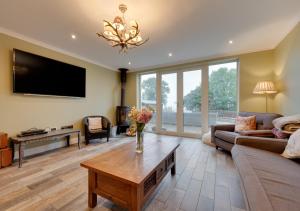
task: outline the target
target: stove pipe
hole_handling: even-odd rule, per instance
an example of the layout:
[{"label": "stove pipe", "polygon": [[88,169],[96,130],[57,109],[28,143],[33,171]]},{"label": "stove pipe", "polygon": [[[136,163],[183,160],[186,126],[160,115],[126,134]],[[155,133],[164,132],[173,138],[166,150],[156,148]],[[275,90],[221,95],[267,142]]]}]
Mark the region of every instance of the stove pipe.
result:
[{"label": "stove pipe", "polygon": [[120,68],[118,69],[120,72],[121,88],[121,104],[120,104],[122,107],[125,106],[125,96],[126,82],[126,78],[128,69],[124,68]]}]

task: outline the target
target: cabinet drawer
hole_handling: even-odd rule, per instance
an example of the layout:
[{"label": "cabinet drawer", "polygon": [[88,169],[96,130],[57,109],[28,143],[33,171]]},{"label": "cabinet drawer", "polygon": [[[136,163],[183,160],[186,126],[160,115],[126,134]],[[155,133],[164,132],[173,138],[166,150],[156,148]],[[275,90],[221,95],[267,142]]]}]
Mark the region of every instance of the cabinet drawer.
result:
[{"label": "cabinet drawer", "polygon": [[160,164],[157,168],[156,170],[157,174],[157,179],[160,180],[161,178],[162,177],[163,177],[167,169],[166,168],[166,162],[164,161],[161,163]]},{"label": "cabinet drawer", "polygon": [[7,148],[8,146],[8,138],[7,134],[3,133],[0,133],[0,149]]},{"label": "cabinet drawer", "polygon": [[0,166],[2,167],[6,167],[12,164],[12,150],[8,148],[6,149],[1,149],[0,152]]}]

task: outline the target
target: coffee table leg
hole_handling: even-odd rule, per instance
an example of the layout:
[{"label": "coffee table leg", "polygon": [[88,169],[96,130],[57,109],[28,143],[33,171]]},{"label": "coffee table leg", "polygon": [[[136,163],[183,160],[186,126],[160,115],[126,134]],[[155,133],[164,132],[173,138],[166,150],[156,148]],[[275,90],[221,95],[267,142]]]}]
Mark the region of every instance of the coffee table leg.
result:
[{"label": "coffee table leg", "polygon": [[140,211],[140,209],[136,206],[138,205],[134,205],[130,207],[130,211]]},{"label": "coffee table leg", "polygon": [[175,175],[176,173],[176,153],[174,150],[173,154],[174,152],[174,164],[172,168],[171,169],[171,175]]},{"label": "coffee table leg", "polygon": [[174,164],[174,165],[171,169],[171,175],[175,175],[176,173],[176,164]]},{"label": "coffee table leg", "polygon": [[22,162],[24,154],[24,152],[23,143],[19,143],[19,168],[23,167],[22,166]]},{"label": "coffee table leg", "polygon": [[96,173],[92,172],[94,171],[89,170],[88,177],[88,204],[89,208],[93,208],[96,207],[97,203],[97,196],[93,191],[95,187],[96,181],[95,182],[96,178]]},{"label": "coffee table leg", "polygon": [[141,211],[142,204],[140,196],[141,196],[141,189],[138,187],[136,187],[132,186],[131,189],[131,205],[129,210],[132,211]]},{"label": "coffee table leg", "polygon": [[70,144],[70,135],[69,135],[65,138],[67,138],[67,145],[69,148]]}]

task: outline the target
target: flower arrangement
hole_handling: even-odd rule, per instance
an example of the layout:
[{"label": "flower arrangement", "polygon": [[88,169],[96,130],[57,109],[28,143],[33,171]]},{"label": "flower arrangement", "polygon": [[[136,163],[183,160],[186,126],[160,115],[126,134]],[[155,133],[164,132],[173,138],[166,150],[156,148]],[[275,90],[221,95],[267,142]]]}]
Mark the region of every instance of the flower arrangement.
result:
[{"label": "flower arrangement", "polygon": [[130,126],[126,133],[127,136],[132,136],[130,137],[136,136],[136,124],[131,122]]},{"label": "flower arrangement", "polygon": [[143,108],[140,110],[138,110],[135,106],[134,108],[133,106],[128,115],[129,119],[136,123],[140,124],[144,124],[144,125],[148,123],[151,119],[153,114],[153,110],[150,108]]},{"label": "flower arrangement", "polygon": [[151,119],[153,115],[153,109],[149,108],[143,108],[140,110],[138,110],[135,106],[134,108],[133,106],[128,115],[129,119],[136,125],[136,135],[137,147],[136,151],[140,153],[143,152],[143,131],[145,126]]}]

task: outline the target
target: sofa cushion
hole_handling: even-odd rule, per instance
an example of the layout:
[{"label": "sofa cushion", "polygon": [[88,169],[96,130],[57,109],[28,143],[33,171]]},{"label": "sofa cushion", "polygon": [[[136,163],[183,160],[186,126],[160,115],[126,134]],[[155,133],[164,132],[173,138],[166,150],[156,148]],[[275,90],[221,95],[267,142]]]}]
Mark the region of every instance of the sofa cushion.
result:
[{"label": "sofa cushion", "polygon": [[240,134],[233,132],[225,131],[217,130],[215,133],[215,137],[216,137],[222,140],[233,144],[235,143],[235,138]]},{"label": "sofa cushion", "polygon": [[262,150],[239,145],[235,145],[231,151],[234,162],[240,175],[246,203],[249,210],[267,211],[274,210],[300,210],[300,165],[277,154]]},{"label": "sofa cushion", "polygon": [[237,133],[243,136],[247,136],[262,137],[266,137],[273,138],[274,136],[273,132],[271,131],[273,130],[250,130],[246,131],[240,131]]},{"label": "sofa cushion", "polygon": [[103,129],[99,129],[95,130],[90,130],[89,132],[92,134],[105,133],[107,133],[107,130]]},{"label": "sofa cushion", "polygon": [[88,120],[88,127],[90,132],[94,131],[96,132],[102,129],[102,118],[100,117],[89,117]]}]

